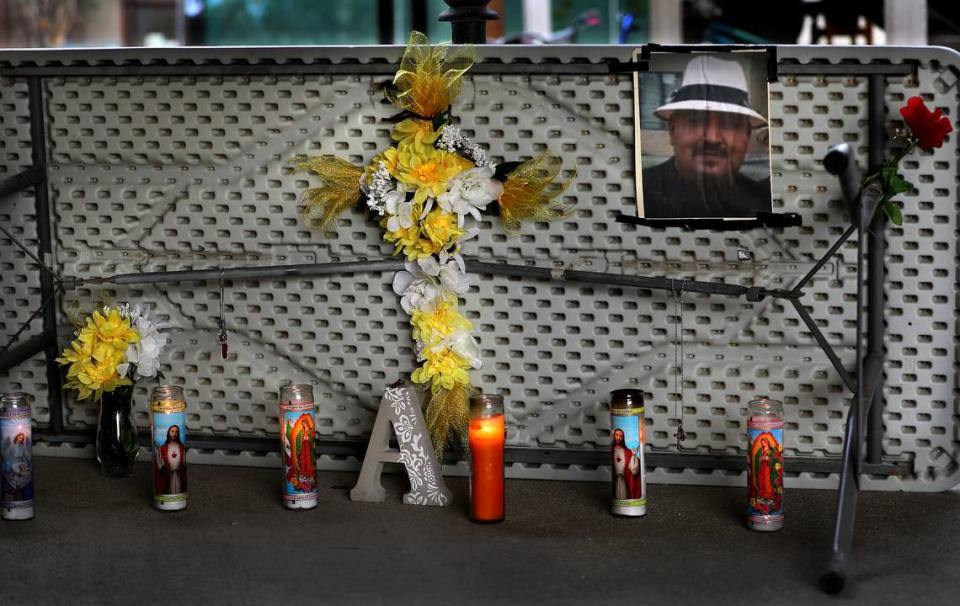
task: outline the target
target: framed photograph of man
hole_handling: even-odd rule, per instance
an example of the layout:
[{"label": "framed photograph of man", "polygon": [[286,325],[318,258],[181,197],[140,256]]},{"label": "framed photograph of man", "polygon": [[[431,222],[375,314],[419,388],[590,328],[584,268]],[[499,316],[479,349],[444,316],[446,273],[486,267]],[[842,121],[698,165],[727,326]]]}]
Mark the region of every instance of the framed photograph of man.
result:
[{"label": "framed photograph of man", "polygon": [[758,213],[772,212],[770,153],[768,130],[769,103],[768,92],[768,53],[764,49],[722,52],[650,52],[647,71],[636,74],[634,83],[637,196],[639,217],[649,219],[755,219]]}]

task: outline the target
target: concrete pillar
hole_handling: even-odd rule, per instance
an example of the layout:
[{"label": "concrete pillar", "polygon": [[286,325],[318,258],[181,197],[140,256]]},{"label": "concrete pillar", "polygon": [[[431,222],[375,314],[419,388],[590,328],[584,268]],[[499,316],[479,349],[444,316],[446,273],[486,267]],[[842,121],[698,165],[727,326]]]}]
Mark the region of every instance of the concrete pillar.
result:
[{"label": "concrete pillar", "polygon": [[120,46],[123,42],[123,9],[121,0],[100,0],[94,3],[86,3],[90,7],[87,12],[81,13],[80,18],[82,25],[82,31],[80,39],[75,41],[90,46]]},{"label": "concrete pillar", "polygon": [[682,0],[650,0],[650,42],[664,44],[679,44],[683,42],[682,35]]},{"label": "concrete pillar", "polygon": [[551,0],[523,0],[523,17],[524,21],[523,32],[536,33],[545,36],[549,35],[552,31],[551,4]]},{"label": "concrete pillar", "polygon": [[928,16],[926,0],[884,0],[884,28],[887,33],[887,45],[926,45],[928,41],[928,35],[927,22]]}]

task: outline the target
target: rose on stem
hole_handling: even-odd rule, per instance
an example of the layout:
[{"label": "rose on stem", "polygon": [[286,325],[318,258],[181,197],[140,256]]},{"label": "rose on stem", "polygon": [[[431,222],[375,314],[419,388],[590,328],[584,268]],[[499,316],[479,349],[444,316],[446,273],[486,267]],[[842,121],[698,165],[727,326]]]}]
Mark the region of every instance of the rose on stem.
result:
[{"label": "rose on stem", "polygon": [[894,138],[895,142],[903,142],[900,151],[892,158],[883,163],[879,171],[867,176],[862,183],[863,187],[878,180],[884,194],[878,206],[883,208],[894,225],[902,225],[902,211],[892,200],[901,193],[912,190],[915,186],[899,174],[899,164],[905,157],[914,152],[917,147],[925,151],[929,151],[942,146],[946,137],[953,129],[949,118],[945,117],[939,108],[932,112],[926,107],[921,96],[912,96],[899,111],[909,130],[898,130]]}]

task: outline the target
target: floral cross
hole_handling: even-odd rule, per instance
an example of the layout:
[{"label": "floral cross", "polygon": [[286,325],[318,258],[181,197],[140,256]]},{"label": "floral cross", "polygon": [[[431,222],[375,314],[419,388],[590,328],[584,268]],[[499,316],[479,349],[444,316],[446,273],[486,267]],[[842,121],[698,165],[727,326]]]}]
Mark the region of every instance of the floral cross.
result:
[{"label": "floral cross", "polygon": [[568,216],[573,207],[559,198],[572,179],[560,180],[561,158],[547,152],[522,163],[491,164],[484,149],[469,139],[451,122],[450,106],[459,93],[463,76],[476,61],[474,47],[431,45],[424,34],[413,32],[386,96],[401,112],[393,118],[392,144],[362,168],[334,156],[298,156],[292,161],[296,169],[313,171],[323,183],[303,193],[305,219],[313,226],[325,229],[346,209],[363,202],[385,231],[382,238],[406,257],[405,270],[396,273],[392,288],[401,298],[401,307],[410,317],[418,364],[410,379],[430,389],[425,418],[436,451],[441,456],[451,432],[462,439],[466,430],[471,382],[468,370],[481,368],[480,348],[471,323],[460,311],[460,297],[468,293],[470,284],[461,253],[463,243],[477,234],[475,225],[483,213],[495,213],[506,232],[517,234],[525,221],[547,221]]}]

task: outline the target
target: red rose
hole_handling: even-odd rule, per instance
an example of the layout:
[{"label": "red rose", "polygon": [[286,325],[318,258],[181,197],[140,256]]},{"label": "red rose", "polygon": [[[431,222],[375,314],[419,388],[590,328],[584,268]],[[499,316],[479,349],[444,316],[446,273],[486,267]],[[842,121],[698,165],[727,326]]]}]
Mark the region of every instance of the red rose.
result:
[{"label": "red rose", "polygon": [[945,136],[953,131],[950,119],[942,115],[942,111],[938,109],[934,112],[930,112],[920,96],[913,96],[907,100],[907,104],[899,110],[906,123],[918,140],[918,146],[922,149],[928,151],[942,146]]}]

